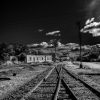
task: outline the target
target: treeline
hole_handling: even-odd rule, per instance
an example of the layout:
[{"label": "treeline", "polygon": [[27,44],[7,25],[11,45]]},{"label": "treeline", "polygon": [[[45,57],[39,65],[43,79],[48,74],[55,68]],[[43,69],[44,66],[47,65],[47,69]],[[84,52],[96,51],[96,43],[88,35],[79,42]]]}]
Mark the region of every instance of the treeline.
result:
[{"label": "treeline", "polygon": [[18,56],[19,54],[28,52],[28,49],[26,45],[21,44],[17,43],[11,44],[4,43],[0,43],[0,61],[5,61],[9,59],[9,56]]},{"label": "treeline", "polygon": [[48,54],[53,54],[48,50],[42,50],[44,49],[39,47],[35,48],[31,47],[33,48],[31,48],[26,45],[19,43],[8,44],[6,43],[0,43],[0,61],[3,62],[1,61],[5,61],[9,60],[10,56],[13,56],[18,57],[16,58],[20,61],[25,61],[26,55],[29,54],[37,55]]},{"label": "treeline", "polygon": [[[82,57],[82,61],[87,62],[99,62],[100,60],[100,48],[96,46],[94,47],[92,47],[88,52],[84,52],[84,53],[81,57]],[[77,56],[77,61],[80,61],[80,55],[78,58]]]}]

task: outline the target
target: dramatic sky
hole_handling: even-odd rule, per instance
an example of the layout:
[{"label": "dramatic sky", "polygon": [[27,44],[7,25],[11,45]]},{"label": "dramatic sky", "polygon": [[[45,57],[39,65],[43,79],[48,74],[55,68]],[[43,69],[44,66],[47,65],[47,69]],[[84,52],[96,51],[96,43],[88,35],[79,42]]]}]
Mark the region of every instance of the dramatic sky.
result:
[{"label": "dramatic sky", "polygon": [[[61,1],[57,0],[57,2],[51,2],[50,0],[46,2],[41,2],[39,1],[35,2],[31,2],[28,0],[27,2],[24,0],[23,2],[20,0],[19,2],[15,0],[12,1],[14,2],[6,1],[2,2],[0,6],[0,13],[1,17],[0,22],[0,42],[5,42],[9,43],[13,42],[28,43],[34,43],[44,41],[49,41],[49,37],[46,37],[45,34],[50,31],[60,30],[61,32],[61,40],[63,43],[74,42],[78,43],[79,39],[78,34],[79,29],[78,31],[77,21],[80,21],[81,23],[81,27],[82,27],[87,19],[93,17],[99,17],[100,13],[100,0],[66,0],[66,2]],[[97,37],[95,38],[88,34],[83,34],[82,32],[82,42],[86,44],[100,43],[100,37]]]}]

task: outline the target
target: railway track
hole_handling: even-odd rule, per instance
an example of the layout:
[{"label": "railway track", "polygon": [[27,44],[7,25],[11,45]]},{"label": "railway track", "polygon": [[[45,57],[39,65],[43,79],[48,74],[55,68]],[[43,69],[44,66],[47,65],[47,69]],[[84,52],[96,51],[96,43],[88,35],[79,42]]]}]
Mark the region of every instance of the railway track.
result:
[{"label": "railway track", "polygon": [[52,100],[53,96],[55,92],[58,81],[59,81],[57,69],[55,68],[52,72],[48,77],[48,78],[45,79],[32,93],[31,91],[31,94],[23,98],[23,100]]},{"label": "railway track", "polygon": [[55,68],[47,79],[40,84],[34,91],[30,93],[31,94],[26,96],[22,99],[20,100],[77,100],[77,99],[74,94],[70,91],[66,85],[66,84],[62,79],[60,75],[61,73],[62,68],[61,67],[63,66],[59,65],[56,67]]},{"label": "railway track", "polygon": [[52,67],[49,67],[48,69],[38,75],[33,79],[32,79],[28,82],[18,88],[13,91],[9,92],[11,93],[8,92],[7,94],[0,98],[0,100],[20,100],[23,96],[24,95],[25,95],[34,88],[36,88],[37,84],[40,84],[46,76],[47,78],[49,73],[50,74],[52,71],[53,70]]},{"label": "railway track", "polygon": [[49,70],[45,71],[38,76],[34,79],[29,82],[22,87],[20,87],[17,91],[11,92],[13,93],[9,95],[5,98],[1,100],[100,100],[100,93],[95,89],[85,82],[80,78],[79,77],[79,76],[73,73],[66,69],[65,70],[64,64],[58,64],[58,65],[51,70],[52,69],[47,69]]},{"label": "railway track", "polygon": [[87,83],[77,75],[72,72],[71,72],[68,70],[64,68],[62,68],[63,80],[67,86],[72,92],[76,97],[78,100],[100,100],[100,92],[99,91],[95,89]]},{"label": "railway track", "polygon": [[53,100],[77,100],[76,96],[71,92],[73,91],[71,91],[63,80],[64,79],[61,79],[60,88],[58,92],[58,94],[56,98],[56,99]]}]

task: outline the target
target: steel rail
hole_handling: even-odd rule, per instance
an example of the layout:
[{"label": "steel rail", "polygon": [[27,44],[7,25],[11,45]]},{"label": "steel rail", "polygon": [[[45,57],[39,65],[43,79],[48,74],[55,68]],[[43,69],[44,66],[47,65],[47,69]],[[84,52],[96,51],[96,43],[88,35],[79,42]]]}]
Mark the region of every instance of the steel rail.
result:
[{"label": "steel rail", "polygon": [[50,71],[38,84],[30,91],[24,96],[23,96],[21,100],[26,100],[24,99],[31,95],[31,93],[37,89],[42,83],[43,81],[47,81],[46,80],[50,75],[54,69],[56,67],[52,68],[52,70],[50,70]]},{"label": "steel rail", "polygon": [[61,80],[64,85],[66,89],[69,93],[72,100],[78,100],[78,99],[73,92],[65,82],[65,80],[63,79]]},{"label": "steel rail", "polygon": [[[50,95],[49,98],[50,100],[54,100],[54,98],[56,98],[58,92],[56,91],[59,91],[59,88],[57,88],[61,86],[59,86],[60,84],[60,80],[57,78],[59,78],[58,75],[56,68],[54,68],[54,69],[50,75],[49,75],[45,81],[41,81],[43,82],[37,87],[36,91],[31,92],[30,95],[25,96],[24,99],[20,99],[23,100],[35,99],[33,100],[38,99],[40,99],[41,97],[41,96],[39,96],[39,94],[42,95],[42,98],[44,100],[48,100],[47,97],[48,99],[48,95]],[[36,96],[38,96],[37,98],[34,97],[34,96],[36,92]]]},{"label": "steel rail", "polygon": [[[58,74],[58,82],[57,82],[56,90],[55,90],[52,100],[57,100],[57,97],[60,89],[61,79],[62,77],[61,77],[62,66],[60,66],[60,68],[58,72],[57,67],[56,67],[56,70]],[[60,64],[61,65],[61,64]]]},{"label": "steel rail", "polygon": [[[30,94],[29,91],[32,89],[32,86],[35,86],[33,90],[35,90],[42,83],[43,79],[44,79],[45,75],[48,75],[48,72],[50,72],[52,69],[49,68],[38,75],[35,78],[32,79],[18,88],[16,88],[16,90],[12,91],[10,93],[8,93],[6,95],[0,98],[0,100],[20,100],[21,98],[23,98],[23,95],[26,95],[28,93]],[[41,77],[41,74],[43,73],[44,76]],[[20,98],[20,99],[17,99],[17,98]],[[30,88],[28,89],[28,87]],[[11,98],[11,99],[8,99]],[[40,78],[42,78],[40,79]],[[34,80],[36,80],[34,81]],[[35,81],[37,81],[35,82]],[[32,82],[34,82],[32,83]],[[31,86],[31,85],[33,85]],[[18,95],[18,94],[20,94]],[[15,98],[15,97],[17,97]],[[38,78],[39,78],[39,79]],[[38,79],[38,80],[37,79]],[[37,85],[36,85],[37,84]],[[31,88],[31,89],[30,89]],[[22,90],[21,89],[22,89]],[[30,90],[29,89],[30,89]]]},{"label": "steel rail", "polygon": [[60,76],[57,83],[56,89],[52,98],[52,100],[57,100],[58,93],[60,89],[60,85],[61,81]]},{"label": "steel rail", "polygon": [[83,83],[85,87],[86,87],[93,93],[98,97],[100,98],[100,91],[99,91],[90,85],[88,84],[90,83],[85,82],[83,78],[84,77],[81,77],[78,75],[67,69],[63,67],[69,75],[78,80],[82,83]]}]

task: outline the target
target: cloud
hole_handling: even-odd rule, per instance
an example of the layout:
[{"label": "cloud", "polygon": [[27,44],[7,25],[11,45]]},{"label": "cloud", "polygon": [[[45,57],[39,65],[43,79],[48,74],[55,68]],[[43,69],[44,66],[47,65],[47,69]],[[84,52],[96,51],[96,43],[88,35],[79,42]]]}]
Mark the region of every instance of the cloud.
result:
[{"label": "cloud", "polygon": [[89,33],[93,35],[94,37],[99,36],[100,36],[100,22],[96,22],[95,19],[96,18],[90,18],[92,19],[88,19],[85,24],[85,25],[80,31],[84,33]]},{"label": "cloud", "polygon": [[58,30],[56,31],[54,31],[46,33],[46,35],[51,35],[56,36],[61,35],[59,33],[61,32]]},{"label": "cloud", "polygon": [[44,30],[42,29],[38,29],[38,32],[42,32]]}]

